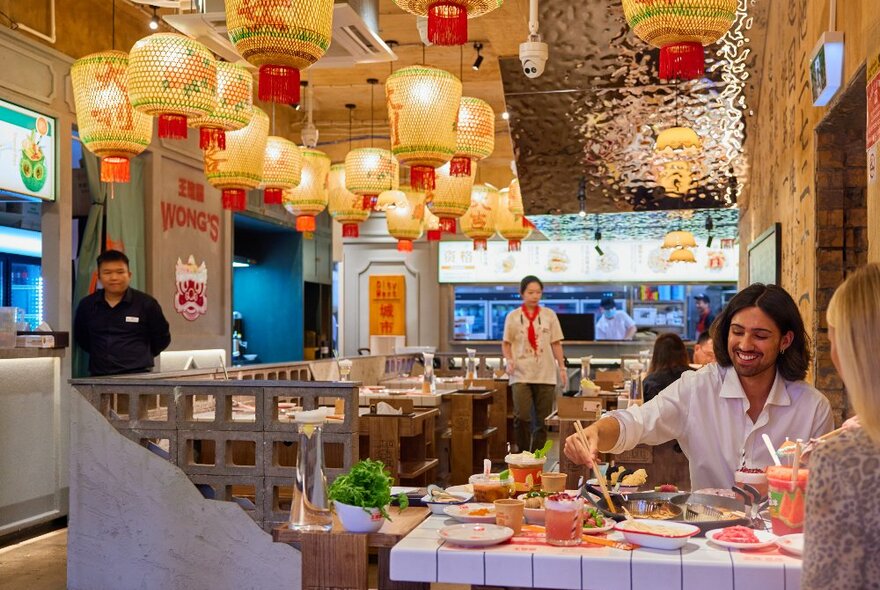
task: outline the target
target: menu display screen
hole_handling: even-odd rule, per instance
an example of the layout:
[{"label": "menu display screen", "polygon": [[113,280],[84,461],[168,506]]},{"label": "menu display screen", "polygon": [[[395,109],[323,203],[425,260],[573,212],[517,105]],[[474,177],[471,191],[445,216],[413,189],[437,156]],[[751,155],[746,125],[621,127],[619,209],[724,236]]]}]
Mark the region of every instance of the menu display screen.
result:
[{"label": "menu display screen", "polygon": [[0,100],[0,192],[5,192],[52,201],[56,200],[56,121],[52,117]]}]

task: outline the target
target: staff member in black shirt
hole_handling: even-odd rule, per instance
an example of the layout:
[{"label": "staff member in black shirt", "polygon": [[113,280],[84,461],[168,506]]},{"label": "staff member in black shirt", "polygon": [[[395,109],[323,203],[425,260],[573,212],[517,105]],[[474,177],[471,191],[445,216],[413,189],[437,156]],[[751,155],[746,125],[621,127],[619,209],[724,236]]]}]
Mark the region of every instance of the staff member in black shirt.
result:
[{"label": "staff member in black shirt", "polygon": [[153,297],[129,287],[131,279],[129,260],[125,254],[116,250],[108,250],[97,258],[98,274],[104,288],[99,290],[83,299],[77,309],[74,327],[74,336],[80,347],[89,353],[89,371],[92,376],[100,376],[147,371],[154,366],[154,358],[170,344],[171,339],[168,323],[159,304]]}]

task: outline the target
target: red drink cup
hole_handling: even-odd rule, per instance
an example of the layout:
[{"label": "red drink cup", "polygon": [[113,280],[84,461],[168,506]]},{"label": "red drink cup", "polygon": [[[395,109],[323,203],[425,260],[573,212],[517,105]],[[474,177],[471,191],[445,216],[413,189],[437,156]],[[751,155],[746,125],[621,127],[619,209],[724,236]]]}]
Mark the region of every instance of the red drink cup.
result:
[{"label": "red drink cup", "polygon": [[579,498],[573,498],[565,494],[558,494],[548,497],[545,501],[545,533],[548,544],[558,546],[575,546],[580,544],[583,525],[583,500]]},{"label": "red drink cup", "polygon": [[546,461],[546,457],[536,458],[530,453],[520,453],[518,454],[510,454],[505,457],[505,461],[516,486],[516,491],[529,491],[533,488],[540,488],[542,481],[542,474]]},{"label": "red drink cup", "polygon": [[777,535],[785,535],[803,532],[804,512],[808,474],[808,469],[799,469],[796,481],[792,483],[792,468],[785,466],[771,466],[766,469],[769,488],[769,509],[773,533]]},{"label": "red drink cup", "polygon": [[762,498],[768,497],[768,480],[764,469],[750,468],[742,468],[735,472],[735,485],[750,485],[757,489],[760,493]]}]

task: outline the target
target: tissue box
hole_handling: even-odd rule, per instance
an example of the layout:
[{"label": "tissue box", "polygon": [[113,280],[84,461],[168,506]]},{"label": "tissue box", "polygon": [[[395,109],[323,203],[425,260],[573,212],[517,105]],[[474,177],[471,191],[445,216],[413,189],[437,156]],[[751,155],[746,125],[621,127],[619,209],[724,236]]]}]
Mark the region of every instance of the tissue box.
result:
[{"label": "tissue box", "polygon": [[69,332],[42,332],[18,331],[16,339],[16,347],[37,348],[67,348],[69,345]]}]

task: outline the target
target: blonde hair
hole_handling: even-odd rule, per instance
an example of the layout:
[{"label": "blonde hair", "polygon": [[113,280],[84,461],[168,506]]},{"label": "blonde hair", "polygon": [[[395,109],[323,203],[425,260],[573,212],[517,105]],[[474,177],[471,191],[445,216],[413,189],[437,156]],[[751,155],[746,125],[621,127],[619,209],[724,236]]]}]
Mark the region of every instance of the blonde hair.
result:
[{"label": "blonde hair", "polygon": [[834,328],[834,344],[837,353],[839,369],[849,397],[865,431],[875,442],[880,443],[880,365],[875,358],[880,346],[880,264],[872,263],[858,269],[836,290],[828,306],[827,317],[829,326]]}]

